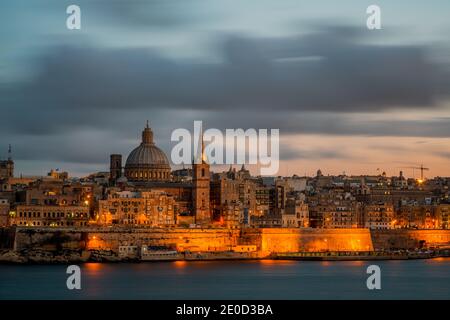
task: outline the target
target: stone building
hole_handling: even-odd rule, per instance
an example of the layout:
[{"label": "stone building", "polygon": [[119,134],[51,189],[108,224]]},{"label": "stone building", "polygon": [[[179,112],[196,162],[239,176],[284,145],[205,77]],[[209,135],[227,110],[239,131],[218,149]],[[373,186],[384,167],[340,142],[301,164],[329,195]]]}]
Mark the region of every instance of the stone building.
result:
[{"label": "stone building", "polygon": [[220,222],[222,226],[229,228],[237,228],[242,226],[244,222],[244,210],[241,205],[237,204],[229,204],[227,205],[223,205],[221,209],[221,220]]},{"label": "stone building", "polygon": [[323,213],[323,228],[358,228],[359,224],[358,217],[360,216],[361,208],[360,204],[358,202],[350,201],[338,201],[340,202],[335,202],[324,207],[326,209]]},{"label": "stone building", "polygon": [[50,227],[57,226],[87,226],[90,218],[91,207],[94,203],[93,194],[93,187],[89,185],[73,184],[51,178],[39,179],[30,183],[24,190],[24,197],[12,207],[10,218],[10,225]]},{"label": "stone building", "polygon": [[286,207],[282,216],[282,227],[295,228],[302,228],[309,227],[309,209],[307,204],[302,200],[294,198],[289,198],[286,202]]},{"label": "stone building", "polygon": [[252,178],[243,165],[238,171],[230,167],[230,171],[213,174],[211,182],[211,206],[213,213],[214,219],[218,220],[226,214],[223,210],[228,210],[229,206],[238,206],[243,212],[243,223],[248,225],[252,216],[261,216],[269,213],[270,197],[269,189],[262,185],[262,182]]},{"label": "stone building", "polygon": [[9,225],[9,221],[10,205],[9,201],[6,199],[0,199],[0,227]]},{"label": "stone building", "polygon": [[363,210],[364,212],[364,227],[372,229],[391,229],[395,227],[394,212],[394,208],[392,204],[381,203],[377,204],[373,204],[365,205]]},{"label": "stone building", "polygon": [[69,177],[68,172],[62,171],[61,171],[58,169],[51,169],[47,176],[53,178],[53,179],[62,180],[67,180]]},{"label": "stone building", "polygon": [[78,227],[87,226],[89,222],[89,207],[85,205],[17,205],[10,218],[10,225],[20,226],[57,227]]},{"label": "stone building", "polygon": [[60,180],[48,179],[39,179],[39,180],[32,182],[26,190],[25,204],[30,205],[47,205],[62,206],[67,205],[76,206],[84,204],[84,202],[89,200],[87,199],[88,195],[82,185],[79,185],[66,183]]},{"label": "stone building", "polygon": [[9,146],[8,152],[8,156],[7,160],[0,160],[0,179],[4,179],[11,178],[14,176],[14,163],[11,156],[11,146]]},{"label": "stone building", "polygon": [[255,191],[255,199],[256,205],[254,215],[257,216],[268,215],[271,207],[271,201],[272,197],[271,194],[272,188],[261,183],[260,184],[256,184]]},{"label": "stone building", "polygon": [[111,185],[115,185],[118,179],[122,177],[122,155],[120,154],[111,154],[110,157],[110,170],[109,181]]},{"label": "stone building", "polygon": [[136,225],[159,226],[173,226],[176,222],[176,217],[177,205],[174,197],[162,191],[139,192],[123,191],[109,195],[108,199],[99,201],[99,210],[97,222],[102,225]]},{"label": "stone building", "polygon": [[449,229],[450,227],[450,204],[441,204],[436,207],[436,211],[435,215],[437,220],[438,220],[438,228],[445,229]]},{"label": "stone building", "polygon": [[282,215],[280,214],[273,214],[269,213],[269,214],[261,216],[254,216],[250,217],[250,224],[252,227],[267,228],[278,228],[282,226]]},{"label": "stone building", "polygon": [[408,205],[403,205],[398,208],[395,213],[395,226],[398,228],[427,229],[437,229],[442,227],[442,221],[445,221],[446,217],[448,217],[445,211],[448,210],[445,205],[441,206],[432,205],[416,204],[406,204]]},{"label": "stone building", "polygon": [[201,159],[199,159],[192,164],[192,175],[193,173],[192,182],[193,186],[192,191],[192,200],[193,212],[195,219],[196,224],[209,224],[212,220],[212,216],[210,206],[210,166],[207,161],[204,151],[203,137],[202,139],[202,148]]}]

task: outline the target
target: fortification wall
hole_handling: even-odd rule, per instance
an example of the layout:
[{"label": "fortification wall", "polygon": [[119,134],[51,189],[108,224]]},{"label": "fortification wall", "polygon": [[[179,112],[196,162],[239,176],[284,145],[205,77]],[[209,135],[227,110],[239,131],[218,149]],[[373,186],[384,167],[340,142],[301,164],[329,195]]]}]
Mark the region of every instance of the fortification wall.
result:
[{"label": "fortification wall", "polygon": [[239,230],[215,229],[186,229],[182,228],[170,229],[145,229],[141,228],[129,229],[94,228],[76,229],[64,229],[44,228],[40,229],[18,228],[16,233],[15,242],[15,249],[18,250],[38,247],[51,250],[58,249],[85,249],[110,250],[117,251],[120,246],[134,245],[139,246],[143,245],[164,246],[180,250],[199,251],[224,251],[229,250],[238,243],[239,234]]},{"label": "fortification wall", "polygon": [[139,246],[143,245],[164,246],[176,249],[182,251],[222,251],[231,250],[232,247],[238,244],[239,230],[233,229],[229,230],[225,229],[201,229],[176,228],[172,229],[138,229],[127,231],[103,231],[89,232],[87,244],[87,249],[106,249],[117,250],[119,246],[128,245],[135,245]]},{"label": "fortification wall", "polygon": [[64,229],[44,228],[40,229],[34,228],[21,228],[17,227],[15,233],[14,250],[31,249],[57,250],[64,249],[85,249],[88,237],[88,233],[80,230],[72,229]]},{"label": "fortification wall", "polygon": [[450,230],[414,230],[401,229],[397,230],[375,230],[371,231],[373,244],[375,249],[383,249],[387,250],[398,249],[411,249],[423,247],[431,247],[450,246]]},{"label": "fortification wall", "polygon": [[281,253],[288,252],[296,252],[341,251],[369,251],[373,250],[372,240],[368,229],[317,229],[271,228],[261,229],[260,241],[261,251],[270,253],[275,252]]},{"label": "fortification wall", "polygon": [[180,250],[199,251],[226,251],[237,245],[255,245],[260,252],[264,254],[289,252],[346,251],[370,251],[376,249],[408,249],[417,248],[423,245],[427,246],[450,245],[450,230],[381,230],[371,231],[367,229],[305,229],[283,228],[248,229],[194,229],[184,228],[162,229],[121,229],[105,228],[63,229],[45,228],[40,229],[22,228],[17,228],[15,234],[14,248],[18,250],[30,248],[35,248],[52,250],[65,249],[100,249],[117,251],[120,245],[142,245],[165,246]]}]

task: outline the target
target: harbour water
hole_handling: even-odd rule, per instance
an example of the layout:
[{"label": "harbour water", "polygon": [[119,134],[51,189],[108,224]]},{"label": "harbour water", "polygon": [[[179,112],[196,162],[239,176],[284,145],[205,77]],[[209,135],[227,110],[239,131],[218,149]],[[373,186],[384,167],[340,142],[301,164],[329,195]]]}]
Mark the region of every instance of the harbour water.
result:
[{"label": "harbour water", "polygon": [[[450,299],[450,258],[438,258],[427,260],[367,261],[275,261],[271,260],[257,261],[193,261],[130,263],[88,263],[81,265],[81,290],[68,290],[66,286],[66,265],[0,265],[0,299],[183,299],[310,299]],[[371,263],[381,267],[381,290],[368,290],[366,284],[367,276],[366,269]]]}]

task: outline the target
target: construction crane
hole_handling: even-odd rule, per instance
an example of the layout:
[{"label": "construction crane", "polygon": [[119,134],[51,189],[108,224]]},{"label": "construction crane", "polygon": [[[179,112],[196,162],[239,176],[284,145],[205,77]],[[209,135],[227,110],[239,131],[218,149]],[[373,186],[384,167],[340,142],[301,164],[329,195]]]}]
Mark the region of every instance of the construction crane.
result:
[{"label": "construction crane", "polygon": [[423,166],[423,165],[422,163],[420,167],[405,167],[407,168],[415,170],[415,169],[419,169],[421,172],[421,176],[420,181],[423,182],[424,180],[424,171],[429,171],[430,169],[431,168],[427,168]]}]

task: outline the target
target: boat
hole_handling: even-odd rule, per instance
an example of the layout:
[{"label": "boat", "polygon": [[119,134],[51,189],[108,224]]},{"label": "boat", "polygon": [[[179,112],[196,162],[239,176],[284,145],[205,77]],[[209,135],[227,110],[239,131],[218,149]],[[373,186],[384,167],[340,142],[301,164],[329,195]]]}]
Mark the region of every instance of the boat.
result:
[{"label": "boat", "polygon": [[171,261],[182,260],[184,259],[184,255],[175,250],[165,247],[159,247],[142,245],[140,252],[140,260],[145,261]]}]

